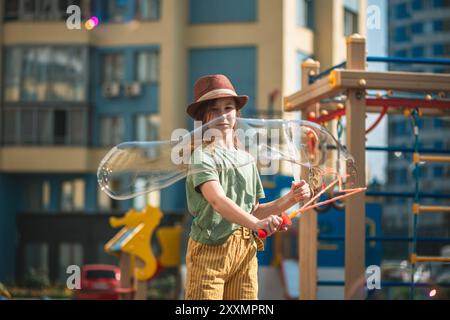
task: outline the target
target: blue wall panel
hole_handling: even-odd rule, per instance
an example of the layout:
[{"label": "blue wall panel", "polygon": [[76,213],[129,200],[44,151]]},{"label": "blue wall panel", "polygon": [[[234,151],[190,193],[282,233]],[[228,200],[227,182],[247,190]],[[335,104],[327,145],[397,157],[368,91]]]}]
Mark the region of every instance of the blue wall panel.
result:
[{"label": "blue wall panel", "polygon": [[189,53],[188,100],[193,101],[193,88],[195,82],[199,77],[210,74],[224,74],[230,79],[234,86],[237,94],[249,95],[249,101],[246,106],[242,109],[242,115],[247,116],[254,115],[256,106],[255,101],[257,93],[256,91],[257,81],[257,53],[255,47],[229,47],[225,48],[197,49],[191,49]]},{"label": "blue wall panel", "polygon": [[189,21],[194,24],[201,23],[212,23],[235,22],[247,22],[256,21],[257,17],[257,0],[191,0],[189,2]]}]

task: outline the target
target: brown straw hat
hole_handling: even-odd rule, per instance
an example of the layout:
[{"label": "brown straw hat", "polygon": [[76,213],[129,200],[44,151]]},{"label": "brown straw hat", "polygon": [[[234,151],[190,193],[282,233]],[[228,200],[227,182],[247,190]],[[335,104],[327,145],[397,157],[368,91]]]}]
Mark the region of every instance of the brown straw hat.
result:
[{"label": "brown straw hat", "polygon": [[219,74],[214,75],[209,75],[199,78],[196,82],[194,86],[194,102],[190,104],[187,108],[187,113],[193,118],[195,118],[196,111],[201,105],[207,101],[213,100],[219,98],[227,97],[231,97],[235,98],[237,104],[236,106],[237,110],[241,109],[248,101],[249,97],[245,95],[237,95],[237,94],[230,80],[224,75]]}]

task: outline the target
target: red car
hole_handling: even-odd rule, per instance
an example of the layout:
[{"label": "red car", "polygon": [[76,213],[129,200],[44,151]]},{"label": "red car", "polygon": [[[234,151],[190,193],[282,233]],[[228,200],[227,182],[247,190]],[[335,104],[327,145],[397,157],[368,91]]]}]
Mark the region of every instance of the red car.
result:
[{"label": "red car", "polygon": [[84,265],[81,269],[81,289],[75,291],[75,299],[86,300],[86,299],[101,300],[115,300],[119,299],[118,289],[120,286],[120,270],[116,265],[95,264],[90,265]]}]

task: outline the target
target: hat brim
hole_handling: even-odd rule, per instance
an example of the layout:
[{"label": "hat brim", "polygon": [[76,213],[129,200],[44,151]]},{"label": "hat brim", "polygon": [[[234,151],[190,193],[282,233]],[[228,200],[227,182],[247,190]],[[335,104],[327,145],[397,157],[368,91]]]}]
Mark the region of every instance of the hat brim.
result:
[{"label": "hat brim", "polygon": [[222,94],[224,95],[220,95],[213,97],[215,98],[208,99],[190,104],[187,108],[187,113],[193,118],[195,118],[195,115],[198,108],[203,104],[209,101],[221,98],[226,98],[230,97],[235,99],[237,101],[236,110],[239,110],[245,106],[249,99],[249,97],[245,95],[231,96],[233,95],[226,94]]}]

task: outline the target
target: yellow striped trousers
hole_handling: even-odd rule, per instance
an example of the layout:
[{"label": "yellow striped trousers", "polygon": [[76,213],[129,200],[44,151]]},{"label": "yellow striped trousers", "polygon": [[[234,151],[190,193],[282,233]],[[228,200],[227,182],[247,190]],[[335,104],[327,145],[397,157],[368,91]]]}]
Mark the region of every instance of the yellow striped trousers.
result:
[{"label": "yellow striped trousers", "polygon": [[256,300],[258,295],[257,262],[256,252],[260,245],[253,237],[248,229],[240,228],[231,235],[223,245],[209,245],[200,243],[195,241],[189,237],[187,249],[186,262],[187,272],[186,276],[185,299],[192,300],[204,300],[208,299],[221,300],[241,300],[245,299]]}]

